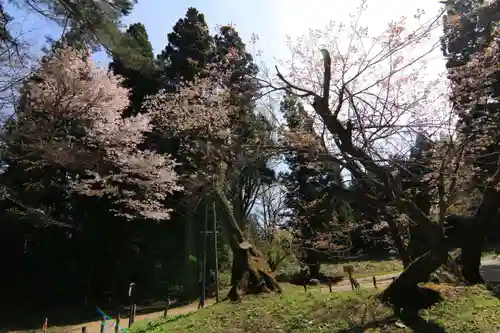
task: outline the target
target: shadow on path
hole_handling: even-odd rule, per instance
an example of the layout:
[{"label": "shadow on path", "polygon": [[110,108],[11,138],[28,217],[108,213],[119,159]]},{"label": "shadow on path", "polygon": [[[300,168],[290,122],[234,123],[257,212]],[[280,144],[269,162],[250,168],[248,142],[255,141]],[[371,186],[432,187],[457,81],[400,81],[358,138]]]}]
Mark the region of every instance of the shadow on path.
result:
[{"label": "shadow on path", "polygon": [[486,282],[487,287],[492,293],[496,297],[500,299],[500,260],[487,260],[485,264],[481,266],[480,271],[483,278]]}]

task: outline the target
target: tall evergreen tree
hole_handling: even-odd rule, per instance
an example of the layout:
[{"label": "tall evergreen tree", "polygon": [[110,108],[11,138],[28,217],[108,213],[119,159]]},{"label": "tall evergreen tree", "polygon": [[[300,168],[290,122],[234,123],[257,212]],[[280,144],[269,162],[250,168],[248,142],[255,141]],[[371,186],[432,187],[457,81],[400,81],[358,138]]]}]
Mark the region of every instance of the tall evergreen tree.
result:
[{"label": "tall evergreen tree", "polygon": [[232,200],[236,220],[245,228],[256,197],[263,183],[268,183],[274,181],[274,172],[266,166],[270,156],[255,146],[271,144],[272,124],[255,110],[255,97],[258,93],[258,87],[255,79],[258,69],[251,55],[247,52],[245,44],[233,26],[229,25],[222,25],[214,37],[215,47],[215,52],[213,56],[215,62],[226,62],[231,73],[228,85],[232,95],[232,101],[237,110],[228,128],[231,133],[232,142],[231,149],[238,158],[241,165],[229,180],[228,195]]},{"label": "tall evergreen tree", "polygon": [[[120,21],[122,17],[128,15],[131,11],[136,0],[103,1],[87,0],[31,0],[27,6],[23,2],[19,1],[19,5],[40,14],[58,23],[64,30],[64,42],[73,46],[89,46],[97,48],[104,47],[107,52],[113,53],[121,38],[120,25]],[[61,41],[53,41],[57,44]]]},{"label": "tall evergreen tree", "polygon": [[247,52],[245,44],[234,27],[230,25],[222,25],[219,29],[218,33],[214,38],[215,43],[216,61],[228,61],[232,73],[230,83],[235,102],[244,111],[253,110],[255,105],[254,100],[258,91],[258,87],[255,78],[258,72],[258,68],[251,54]]},{"label": "tall evergreen tree", "polygon": [[162,88],[175,89],[177,85],[185,81],[189,82],[193,80],[205,67],[211,58],[214,51],[213,46],[213,39],[209,31],[204,15],[195,8],[190,7],[187,11],[185,17],[177,21],[173,28],[173,32],[168,34],[168,44],[158,57],[159,64],[163,71],[163,77]]},{"label": "tall evergreen tree", "polygon": [[149,40],[145,27],[142,23],[136,23],[131,25],[123,35],[121,42],[112,61],[109,66],[114,73],[125,77],[124,85],[132,90],[130,98],[131,104],[127,110],[125,115],[130,115],[139,113],[145,97],[154,93],[158,90],[159,82],[159,73],[156,66],[152,46]]}]

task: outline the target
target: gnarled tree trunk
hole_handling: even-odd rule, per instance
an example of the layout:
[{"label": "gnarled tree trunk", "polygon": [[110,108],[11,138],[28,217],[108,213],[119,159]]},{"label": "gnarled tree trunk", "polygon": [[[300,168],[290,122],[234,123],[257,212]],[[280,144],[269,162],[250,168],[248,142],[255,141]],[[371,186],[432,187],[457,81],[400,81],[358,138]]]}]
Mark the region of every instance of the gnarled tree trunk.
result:
[{"label": "gnarled tree trunk", "polygon": [[[381,294],[381,298],[385,301],[389,301],[394,304],[400,304],[404,299],[405,295],[411,294],[417,287],[419,283],[429,281],[431,274],[435,272],[440,266],[447,264],[448,254],[448,250],[445,236],[443,228],[439,225],[431,222],[425,214],[415,206],[408,205],[409,211],[417,219],[418,231],[422,237],[422,242],[425,242],[425,246],[428,250],[416,258],[411,258],[412,262],[408,265],[400,276]],[[418,249],[423,250],[423,246]]]},{"label": "gnarled tree trunk", "polygon": [[230,245],[233,252],[233,261],[231,281],[231,289],[227,297],[233,301],[239,301],[242,295],[273,291],[281,293],[282,289],[277,282],[265,257],[259,251],[246,241],[241,231],[235,218],[229,201],[219,187],[215,187],[215,191],[220,202],[227,213],[227,217],[224,221],[225,225],[225,230],[228,236]]},{"label": "gnarled tree trunk", "polygon": [[[491,230],[493,216],[495,216],[499,206],[500,198],[500,193],[494,188],[490,187],[485,190],[480,204],[476,211],[473,219],[465,225],[466,235],[468,235],[467,239],[464,239],[464,244],[461,255],[462,273],[465,280],[470,284],[475,284],[484,282],[479,271],[483,246],[485,242],[488,231]],[[495,178],[499,178],[499,172],[497,171],[494,176]]]},{"label": "gnarled tree trunk", "polygon": [[444,246],[444,236],[443,239],[443,245],[436,244],[433,248],[415,260],[413,260],[407,268],[403,272],[381,295],[382,299],[385,301],[389,301],[394,304],[401,304],[407,294],[410,294],[416,288],[419,283],[428,281],[431,274],[439,268],[442,264],[446,263],[448,256],[446,246]]}]

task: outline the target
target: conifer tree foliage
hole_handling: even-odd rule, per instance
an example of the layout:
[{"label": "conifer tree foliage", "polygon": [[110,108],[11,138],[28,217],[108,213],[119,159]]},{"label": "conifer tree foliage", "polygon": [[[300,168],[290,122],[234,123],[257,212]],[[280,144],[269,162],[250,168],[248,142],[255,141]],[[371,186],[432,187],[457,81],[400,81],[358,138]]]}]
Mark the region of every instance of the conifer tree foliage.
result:
[{"label": "conifer tree foliage", "polygon": [[258,194],[264,184],[272,182],[275,178],[274,171],[267,166],[270,156],[258,147],[272,144],[271,138],[273,127],[269,121],[255,109],[255,99],[259,91],[255,77],[259,71],[252,56],[247,52],[245,44],[233,25],[222,25],[214,37],[214,58],[226,62],[228,67],[228,80],[226,84],[231,97],[231,103],[236,110],[231,116],[229,127],[231,139],[234,143],[231,147],[231,153],[236,156],[235,162],[235,172],[228,180],[227,192],[228,198],[231,198],[234,214],[243,229],[248,227],[247,222]]},{"label": "conifer tree foliage", "polygon": [[124,78],[123,85],[131,90],[130,100],[131,102],[126,114],[134,115],[140,112],[142,105],[146,96],[157,92],[159,83],[159,72],[156,65],[152,46],[149,40],[145,27],[142,23],[134,23],[128,28],[121,38],[121,42],[115,53],[118,55],[113,57],[113,61],[110,63],[109,67],[116,75],[120,75]]},{"label": "conifer tree foliage", "polygon": [[244,43],[233,25],[221,25],[218,34],[214,36],[215,50],[215,58],[223,59],[227,59],[232,71],[229,84],[233,88],[232,93],[235,99],[234,103],[237,103],[244,110],[250,110],[254,108],[255,104],[254,100],[258,91],[258,86],[255,78],[258,73],[258,68],[254,61],[253,56],[247,52],[245,43]]},{"label": "conifer tree foliage", "polygon": [[164,207],[166,196],[181,188],[177,184],[177,175],[173,170],[174,162],[167,157],[137,148],[144,139],[144,133],[151,129],[150,118],[144,114],[122,119],[122,112],[129,105],[128,90],[121,86],[121,78],[96,67],[90,59],[88,53],[69,48],[61,48],[41,61],[40,67],[23,88],[21,105],[11,129],[6,155],[30,168],[49,166],[66,169],[76,173],[70,184],[70,190],[89,196],[102,196],[111,198],[117,206],[114,211],[129,218],[140,216],[152,219],[165,219],[169,217],[169,210]]},{"label": "conifer tree foliage", "polygon": [[93,0],[16,0],[14,3],[24,8],[32,11],[56,22],[64,29],[64,43],[72,45],[74,47],[98,47],[102,46],[109,52],[113,52],[115,48],[120,42],[121,33],[119,29],[120,19],[130,13],[136,0],[103,1]]},{"label": "conifer tree foliage", "polygon": [[482,282],[479,269],[482,245],[493,223],[493,217],[497,211],[500,194],[498,190],[498,145],[500,138],[497,131],[499,111],[498,97],[500,93],[498,62],[499,56],[499,39],[500,1],[470,1],[458,0],[445,2],[447,13],[444,19],[443,53],[447,58],[447,66],[452,87],[451,99],[458,118],[458,131],[464,156],[462,160],[474,170],[467,177],[470,185],[482,194],[482,200],[470,209],[475,211],[472,219],[461,218],[460,233],[465,233],[469,235],[466,243],[462,249],[463,276],[470,283]]},{"label": "conifer tree foliage", "polygon": [[173,32],[168,34],[168,44],[158,57],[158,60],[163,72],[163,83],[162,87],[170,90],[175,88],[183,82],[192,82],[201,70],[205,69],[206,65],[212,62],[211,56],[214,52],[213,47],[213,40],[203,14],[196,9],[191,7],[187,11],[185,17],[179,20],[173,27]]}]

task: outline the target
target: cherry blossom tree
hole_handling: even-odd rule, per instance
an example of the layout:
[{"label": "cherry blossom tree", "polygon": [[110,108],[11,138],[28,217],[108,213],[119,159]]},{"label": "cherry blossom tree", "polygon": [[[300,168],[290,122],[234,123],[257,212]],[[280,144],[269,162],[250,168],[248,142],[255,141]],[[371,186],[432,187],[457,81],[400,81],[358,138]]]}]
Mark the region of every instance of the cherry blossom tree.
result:
[{"label": "cherry blossom tree", "polygon": [[121,78],[97,67],[92,61],[88,52],[63,47],[43,58],[38,69],[27,81],[22,90],[22,98],[14,120],[10,126],[6,156],[24,164],[27,168],[42,168],[48,165],[68,172],[69,189],[77,193],[90,196],[109,197],[116,205],[116,214],[129,218],[140,217],[157,220],[169,219],[169,211],[164,204],[169,194],[182,189],[177,183],[178,177],[174,170],[175,162],[167,156],[163,156],[140,148],[145,133],[151,129],[150,117],[143,114],[128,118],[122,118],[123,111],[129,104],[129,91],[121,86]]},{"label": "cherry blossom tree", "polygon": [[[272,270],[262,253],[246,239],[237,219],[231,201],[226,194],[225,187],[227,182],[240,172],[249,161],[241,153],[239,137],[231,131],[230,124],[237,117],[238,107],[234,102],[238,97],[237,83],[231,80],[231,61],[222,60],[218,63],[209,65],[192,82],[186,83],[175,93],[161,91],[157,94],[149,97],[144,106],[152,114],[155,127],[166,136],[174,136],[179,138],[192,171],[182,179],[186,191],[201,197],[211,194],[215,197],[227,215],[223,220],[225,230],[234,256],[231,282],[232,287],[228,295],[231,300],[237,300],[246,293],[257,293],[265,291],[282,291],[272,274]],[[235,56],[229,53],[230,60]]]},{"label": "cherry blossom tree", "polygon": [[[421,11],[416,12],[413,23],[404,18],[389,23],[386,29],[378,34],[372,35],[367,27],[362,26],[360,18],[366,9],[366,1],[363,1],[347,27],[333,22],[323,31],[314,31],[290,45],[292,61],[282,64],[288,68],[287,73],[277,68],[278,82],[268,81],[264,83],[269,89],[289,91],[310,102],[309,115],[315,122],[317,137],[300,133],[290,133],[290,129],[284,128],[285,136],[294,138],[296,147],[300,148],[300,144],[321,163],[339,164],[352,177],[362,181],[366,190],[362,198],[367,204],[375,207],[386,217],[393,240],[403,257],[405,251],[396,217],[401,214],[406,215],[423,230],[429,251],[409,264],[405,271],[383,294],[389,298],[428,279],[431,274],[448,259],[443,229],[416,205],[409,194],[404,191],[400,180],[391,167],[391,155],[408,153],[418,133],[428,132],[431,136],[444,127],[449,119],[449,112],[446,107],[446,90],[443,84],[444,74],[433,81],[426,79],[426,63],[439,46],[439,39],[432,41],[433,31],[439,28],[441,13],[429,18]],[[320,47],[323,60],[317,56]]]}]

